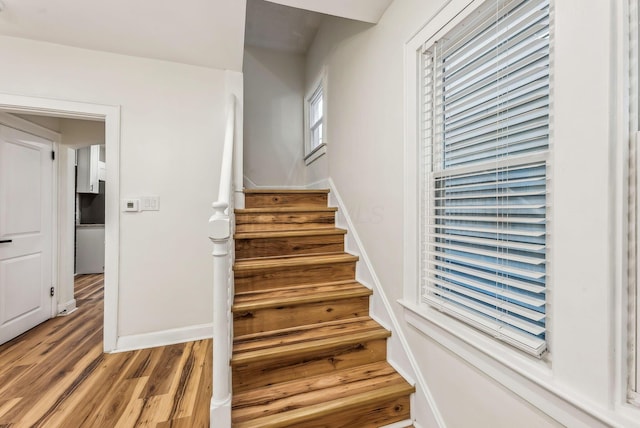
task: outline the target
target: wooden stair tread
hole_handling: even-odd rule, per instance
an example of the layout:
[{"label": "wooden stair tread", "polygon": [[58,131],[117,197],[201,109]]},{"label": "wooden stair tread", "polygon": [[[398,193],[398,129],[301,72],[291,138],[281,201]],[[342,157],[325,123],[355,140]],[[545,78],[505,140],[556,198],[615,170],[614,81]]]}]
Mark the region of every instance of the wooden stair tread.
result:
[{"label": "wooden stair tread", "polygon": [[239,232],[234,235],[234,239],[263,239],[276,238],[299,237],[314,236],[337,235],[345,235],[348,231],[338,228],[333,227],[329,228],[319,228],[296,230],[270,230],[250,232]]},{"label": "wooden stair tread", "polygon": [[299,267],[315,265],[319,265],[337,263],[352,263],[358,261],[360,257],[346,253],[328,253],[330,254],[291,256],[266,258],[244,259],[238,260],[234,263],[233,270],[237,272],[266,269],[277,269],[291,267]]},{"label": "wooden stair tread", "polygon": [[252,189],[244,189],[244,194],[308,194],[328,194],[330,191],[330,189],[295,189],[261,188],[254,188]]},{"label": "wooden stair tread", "polygon": [[340,411],[347,411],[353,409],[372,403],[380,402],[408,395],[414,392],[416,389],[405,382],[380,387],[372,391],[362,392],[345,397],[303,407],[288,411],[232,424],[237,428],[263,427],[267,426],[273,428],[290,426],[296,424],[300,424],[310,420],[329,416]]},{"label": "wooden stair tread", "polygon": [[234,341],[231,365],[234,366],[259,361],[275,360],[285,356],[312,354],[320,350],[327,349],[379,339],[385,339],[390,336],[390,332],[368,317],[360,317],[348,321],[344,320],[271,331],[236,337]]},{"label": "wooden stair tread", "polygon": [[410,394],[411,386],[385,361],[373,363],[339,370],[329,374],[318,375],[242,392],[234,396],[232,405],[234,422],[243,422],[302,408],[306,406],[311,406],[334,400],[341,400],[354,395],[371,392],[390,385],[404,385]]},{"label": "wooden stair tread", "polygon": [[329,207],[305,206],[303,207],[270,207],[250,208],[236,209],[233,211],[237,214],[250,214],[273,213],[294,213],[317,212],[336,212],[338,207]]},{"label": "wooden stair tread", "polygon": [[316,324],[311,324],[288,328],[238,336],[234,337],[234,349],[239,351],[246,350],[259,349],[271,342],[277,345],[285,343],[295,343],[307,340],[313,340],[317,338],[329,337],[355,331],[365,331],[376,330],[382,328],[378,323],[368,316],[364,316],[352,318],[348,320],[334,321]]},{"label": "wooden stair tread", "polygon": [[317,284],[308,284],[297,286],[274,289],[251,291],[236,294],[232,310],[234,312],[239,312],[297,304],[317,302],[323,302],[340,299],[344,299],[371,295],[373,291],[356,281],[336,281],[336,282]]}]

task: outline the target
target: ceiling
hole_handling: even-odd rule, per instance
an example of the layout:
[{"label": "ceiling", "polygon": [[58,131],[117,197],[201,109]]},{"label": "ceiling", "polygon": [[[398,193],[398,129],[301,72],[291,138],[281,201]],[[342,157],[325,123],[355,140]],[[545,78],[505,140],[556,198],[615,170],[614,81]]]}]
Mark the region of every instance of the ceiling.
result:
[{"label": "ceiling", "polygon": [[146,0],[116,0],[102,1],[80,0],[0,0],[6,6],[0,14],[0,35],[18,37],[90,49],[177,62],[213,68],[241,71],[244,41],[245,2],[240,0]]},{"label": "ceiling", "polygon": [[372,23],[376,23],[393,0],[247,0],[247,13],[245,39],[245,45],[299,54],[305,54],[312,42],[324,17],[330,15]]},{"label": "ceiling", "polygon": [[305,54],[316,34],[324,15],[319,13],[291,7],[284,6],[263,0],[247,0],[247,11],[245,41],[246,45],[297,54]]},{"label": "ceiling", "polygon": [[247,19],[247,44],[299,53],[305,52],[315,36],[324,14],[375,23],[393,0],[181,0],[111,0],[107,2],[86,0],[0,0],[5,7],[0,12],[0,35],[23,38],[89,49],[176,62],[219,69],[241,71],[245,33],[245,15]]},{"label": "ceiling", "polygon": [[394,0],[267,0],[267,1],[293,7],[322,13],[365,22],[373,23],[377,23],[385,11]]}]

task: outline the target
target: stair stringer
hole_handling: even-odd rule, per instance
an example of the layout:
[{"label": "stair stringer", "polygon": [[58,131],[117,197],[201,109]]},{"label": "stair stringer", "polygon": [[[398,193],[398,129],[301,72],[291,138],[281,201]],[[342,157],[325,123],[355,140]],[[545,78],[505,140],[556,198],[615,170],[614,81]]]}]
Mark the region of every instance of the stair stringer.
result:
[{"label": "stair stringer", "polygon": [[374,291],[370,299],[370,315],[373,319],[392,332],[391,337],[387,339],[387,362],[410,383],[416,387],[416,393],[411,396],[411,416],[417,428],[435,426],[445,428],[446,426],[435,400],[426,382],[419,369],[415,356],[411,353],[408,343],[378,278],[351,219],[347,207],[344,203],[332,179],[328,178],[308,185],[309,189],[329,188],[329,206],[333,206],[338,208],[335,221],[337,227],[348,230],[345,239],[345,251],[360,257],[359,261],[356,266],[356,280]]}]

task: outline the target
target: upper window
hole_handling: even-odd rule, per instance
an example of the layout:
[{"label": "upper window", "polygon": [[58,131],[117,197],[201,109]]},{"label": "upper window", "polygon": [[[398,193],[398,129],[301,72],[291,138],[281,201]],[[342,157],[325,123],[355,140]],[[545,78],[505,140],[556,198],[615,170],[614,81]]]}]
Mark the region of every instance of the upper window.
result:
[{"label": "upper window", "polygon": [[310,150],[312,151],[323,143],[323,93],[321,85],[311,97],[309,104],[309,122],[310,144]]},{"label": "upper window", "polygon": [[305,163],[308,164],[312,162],[320,156],[325,153],[325,107],[323,79],[315,85],[313,90],[306,99],[305,108]]},{"label": "upper window", "polygon": [[546,351],[547,226],[547,154],[549,146],[550,47],[549,0],[490,0],[438,40],[423,47],[420,63],[422,80],[421,151],[420,169],[421,183],[420,230],[422,302],[533,355],[540,356]]}]

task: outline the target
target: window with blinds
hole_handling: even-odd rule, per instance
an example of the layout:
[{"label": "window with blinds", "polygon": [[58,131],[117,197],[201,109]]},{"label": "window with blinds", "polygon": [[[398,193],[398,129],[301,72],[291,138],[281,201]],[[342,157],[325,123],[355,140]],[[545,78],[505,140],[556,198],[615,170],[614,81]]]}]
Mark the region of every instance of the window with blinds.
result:
[{"label": "window with blinds", "polygon": [[423,80],[422,103],[422,130],[421,282],[423,302],[529,353],[540,357],[546,350],[546,321],[548,195],[547,154],[549,146],[550,8],[548,0],[489,0],[442,38],[423,48],[421,63]]}]

